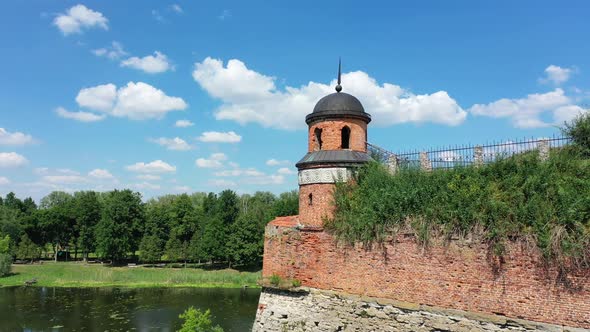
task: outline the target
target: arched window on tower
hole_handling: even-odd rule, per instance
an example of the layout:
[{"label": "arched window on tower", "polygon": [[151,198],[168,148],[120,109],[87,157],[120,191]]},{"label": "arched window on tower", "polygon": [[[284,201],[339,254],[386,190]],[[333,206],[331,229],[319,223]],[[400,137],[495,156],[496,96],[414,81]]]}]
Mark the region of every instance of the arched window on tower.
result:
[{"label": "arched window on tower", "polygon": [[308,204],[309,206],[313,205],[313,195],[311,192],[308,196]]},{"label": "arched window on tower", "polygon": [[315,138],[315,142],[314,151],[318,151],[322,149],[322,129],[320,128],[315,128],[314,132]]},{"label": "arched window on tower", "polygon": [[350,147],[350,129],[348,126],[344,126],[341,131],[341,148],[344,149],[349,149]]}]

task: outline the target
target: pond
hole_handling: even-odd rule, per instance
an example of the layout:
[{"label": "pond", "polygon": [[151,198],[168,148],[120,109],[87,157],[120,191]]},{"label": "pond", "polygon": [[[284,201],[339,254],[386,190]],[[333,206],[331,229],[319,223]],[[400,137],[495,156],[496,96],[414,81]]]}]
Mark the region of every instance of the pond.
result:
[{"label": "pond", "polygon": [[178,315],[191,306],[204,310],[211,309],[214,324],[219,324],[226,331],[249,331],[254,321],[260,290],[256,289],[150,288],[136,289],[114,288],[57,288],[35,287],[0,288],[0,331],[175,331],[182,325]]}]

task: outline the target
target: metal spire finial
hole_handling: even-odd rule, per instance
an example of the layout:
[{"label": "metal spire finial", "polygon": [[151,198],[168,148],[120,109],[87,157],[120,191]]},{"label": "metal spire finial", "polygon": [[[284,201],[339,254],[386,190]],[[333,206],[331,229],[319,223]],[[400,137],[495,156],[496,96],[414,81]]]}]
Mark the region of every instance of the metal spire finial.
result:
[{"label": "metal spire finial", "polygon": [[341,59],[339,58],[338,76],[338,79],[336,88],[335,88],[338,93],[342,91],[341,80]]}]

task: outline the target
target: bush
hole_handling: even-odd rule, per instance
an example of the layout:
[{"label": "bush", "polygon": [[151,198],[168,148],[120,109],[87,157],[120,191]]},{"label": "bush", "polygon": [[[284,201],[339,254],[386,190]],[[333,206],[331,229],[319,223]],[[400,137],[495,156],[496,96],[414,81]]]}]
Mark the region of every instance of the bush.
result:
[{"label": "bush", "polygon": [[293,279],[292,282],[292,286],[295,287],[300,287],[301,285],[301,281],[297,279]]},{"label": "bush", "polygon": [[190,307],[182,313],[179,317],[184,320],[183,324],[181,328],[178,332],[223,332],[223,329],[219,326],[213,326],[211,320],[210,310],[208,308],[204,313],[197,309],[193,308],[195,307]]},{"label": "bush", "polygon": [[0,253],[0,277],[2,277],[10,274],[11,270],[12,258],[9,254],[5,253]]},{"label": "bush", "polygon": [[562,132],[566,135],[571,138],[574,146],[579,148],[585,156],[590,156],[590,113],[586,113],[581,115],[580,115],[569,123],[568,122],[564,123],[564,127],[562,128]]},{"label": "bush", "polygon": [[405,227],[412,228],[419,241],[426,244],[435,236],[451,237],[477,234],[483,237],[495,254],[502,254],[507,240],[518,238],[533,239],[547,260],[562,264],[569,262],[587,265],[590,261],[590,163],[570,148],[552,149],[549,160],[540,162],[536,151],[527,152],[480,167],[467,167],[427,172],[416,170],[401,170],[394,176],[390,175],[384,165],[372,162],[360,169],[355,182],[338,184],[335,191],[334,200],[336,211],[333,219],[327,221],[326,228],[335,234],[340,241],[348,243],[362,242],[367,246],[384,241],[386,237]]},{"label": "bush", "polygon": [[282,279],[279,275],[275,274],[272,274],[269,279],[270,284],[274,286],[279,286],[282,280]]}]

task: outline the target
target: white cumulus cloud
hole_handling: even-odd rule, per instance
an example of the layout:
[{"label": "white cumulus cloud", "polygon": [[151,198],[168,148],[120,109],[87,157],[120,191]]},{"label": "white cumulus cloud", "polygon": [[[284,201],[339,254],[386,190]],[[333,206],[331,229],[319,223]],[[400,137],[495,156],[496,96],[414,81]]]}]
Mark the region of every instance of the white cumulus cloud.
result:
[{"label": "white cumulus cloud", "polygon": [[563,106],[556,109],[553,113],[553,117],[554,123],[559,125],[568,122],[589,111],[588,109],[584,109],[576,105],[570,105],[566,106]]},{"label": "white cumulus cloud", "polygon": [[283,165],[287,165],[291,162],[288,160],[278,160],[273,158],[266,161],[266,165],[271,166],[278,166]]},{"label": "white cumulus cloud", "polygon": [[225,154],[221,153],[212,153],[208,159],[204,158],[200,158],[196,159],[195,163],[197,167],[202,168],[219,168],[223,167],[223,161],[227,160],[227,156]]},{"label": "white cumulus cloud", "polygon": [[148,182],[143,182],[139,183],[136,183],[131,185],[132,187],[137,189],[140,190],[158,190],[162,187],[161,186],[157,184],[153,184]]},{"label": "white cumulus cloud", "polygon": [[257,170],[253,168],[246,169],[242,169],[236,168],[236,169],[220,171],[213,174],[216,176],[222,177],[241,176],[252,176],[256,177],[265,175],[264,173]]},{"label": "white cumulus cloud", "polygon": [[123,48],[122,44],[116,41],[111,42],[111,46],[103,48],[95,49],[91,51],[94,55],[101,57],[106,57],[112,60],[116,60],[128,54]]},{"label": "white cumulus cloud", "polygon": [[550,82],[556,85],[559,85],[569,80],[571,76],[575,71],[575,68],[564,68],[559,66],[553,65],[549,65],[544,71],[546,76],[539,81],[543,83],[548,83]]},{"label": "white cumulus cloud", "polygon": [[253,168],[242,169],[235,165],[234,169],[219,171],[214,173],[214,176],[219,177],[234,177],[239,178],[238,183],[244,184],[261,185],[270,185],[283,184],[285,179],[284,175],[294,174],[295,173],[286,168],[282,168],[277,171],[277,174],[269,174],[259,171]]},{"label": "white cumulus cloud", "polygon": [[176,171],[176,167],[169,164],[161,160],[156,160],[148,163],[138,162],[132,165],[127,166],[126,169],[130,171],[142,173],[172,173]]},{"label": "white cumulus cloud", "polygon": [[183,12],[183,10],[181,6],[177,4],[173,4],[172,6],[171,4],[171,9],[175,12],[179,14],[182,14]]},{"label": "white cumulus cloud", "polygon": [[192,188],[188,186],[174,186],[173,189],[174,191],[179,192],[185,193],[193,191],[192,190]]},{"label": "white cumulus cloud", "polygon": [[130,82],[126,86],[119,89],[118,94],[117,102],[112,112],[113,116],[123,117],[127,117],[140,120],[154,118],[158,119],[163,117],[167,112],[186,109],[187,105],[182,98],[168,96],[162,91],[148,84],[141,82],[136,83]]},{"label": "white cumulus cloud", "polygon": [[79,111],[75,112],[71,112],[62,107],[58,107],[55,111],[58,116],[64,118],[73,120],[81,122],[95,122],[103,120],[106,116],[103,114],[99,115],[89,112]]},{"label": "white cumulus cloud", "polygon": [[11,182],[7,177],[1,176],[0,177],[0,186],[5,185],[7,185],[11,183]]},{"label": "white cumulus cloud", "polygon": [[141,58],[137,57],[132,57],[125,60],[121,62],[121,66],[128,67],[140,70],[150,74],[166,72],[167,71],[173,69],[173,67],[170,62],[166,55],[158,51],[154,51],[154,55],[149,55]]},{"label": "white cumulus cloud", "polygon": [[98,179],[114,179],[114,177],[108,170],[104,169],[95,169],[91,171],[88,174],[90,177]]},{"label": "white cumulus cloud", "polygon": [[48,175],[42,177],[42,181],[53,184],[77,184],[86,183],[87,179],[79,175]]},{"label": "white cumulus cloud", "polygon": [[233,181],[228,180],[224,179],[212,179],[208,181],[208,184],[213,186],[220,187],[234,187],[238,185]]},{"label": "white cumulus cloud", "polygon": [[141,174],[136,177],[139,179],[145,180],[152,181],[160,180],[162,178],[158,175],[148,174]]},{"label": "white cumulus cloud", "polygon": [[175,127],[184,128],[189,127],[194,125],[194,123],[189,120],[177,120],[175,123]]},{"label": "white cumulus cloud", "polygon": [[90,9],[83,5],[79,4],[70,8],[66,13],[58,15],[53,22],[62,32],[65,35],[76,33],[81,33],[83,28],[92,28],[97,27],[108,31],[108,20],[102,13]]},{"label": "white cumulus cloud", "polygon": [[186,109],[187,105],[182,98],[168,96],[162,91],[146,83],[140,82],[130,82],[125,86],[118,88],[113,84],[106,84],[88,88],[81,89],[76,98],[77,103],[82,107],[95,111],[100,112],[117,117],[126,117],[133,120],[155,119],[159,119],[165,116],[168,112]]},{"label": "white cumulus cloud", "polygon": [[0,145],[6,145],[19,146],[36,143],[31,135],[20,132],[10,132],[5,129],[0,127]]},{"label": "white cumulus cloud", "polygon": [[241,141],[242,137],[234,132],[232,131],[226,132],[222,132],[211,131],[207,132],[203,132],[199,138],[198,136],[198,140],[202,142],[213,143],[237,143]]},{"label": "white cumulus cloud", "polygon": [[15,152],[0,152],[0,168],[5,168],[20,167],[25,165],[28,164],[28,160],[23,156]]},{"label": "white cumulus cloud", "polygon": [[[578,113],[583,110],[577,106],[573,105],[571,99],[566,95],[562,89],[558,88],[550,92],[530,94],[523,98],[515,99],[509,99],[505,98],[486,104],[477,104],[472,106],[469,110],[474,115],[496,118],[509,118],[515,127],[520,128],[533,128],[546,127],[555,124],[561,124],[560,120],[566,119],[570,119],[573,113]],[[541,116],[545,114],[552,114],[555,121],[551,123],[545,122]]]},{"label": "white cumulus cloud", "polygon": [[[226,67],[221,60],[208,57],[204,60],[196,63],[192,78],[211,96],[221,100],[223,104],[215,111],[215,117],[220,120],[232,120],[242,124],[257,123],[265,127],[284,129],[305,128],[304,117],[312,111],[316,102],[325,95],[334,92],[335,80],[327,84],[312,82],[300,87],[288,87],[279,90],[275,84],[276,78],[248,69],[242,61],[235,59],[229,60]],[[345,91],[357,97],[371,114],[375,124],[383,126],[411,122],[429,122],[447,125],[459,125],[465,120],[467,113],[444,91],[418,95],[396,85],[388,83],[380,84],[362,70],[343,74],[342,79]]]},{"label": "white cumulus cloud", "polygon": [[113,84],[105,84],[89,88],[84,88],[80,90],[76,98],[76,102],[81,106],[92,110],[104,112],[108,112],[112,109],[117,96],[116,86]]},{"label": "white cumulus cloud", "polygon": [[296,172],[288,168],[284,167],[283,168],[279,168],[277,171],[278,174],[285,175],[289,175],[296,174]]},{"label": "white cumulus cloud", "polygon": [[165,147],[169,150],[184,151],[192,149],[192,147],[184,140],[178,137],[173,138],[169,138],[161,137],[160,138],[154,139],[150,139],[150,141]]}]

